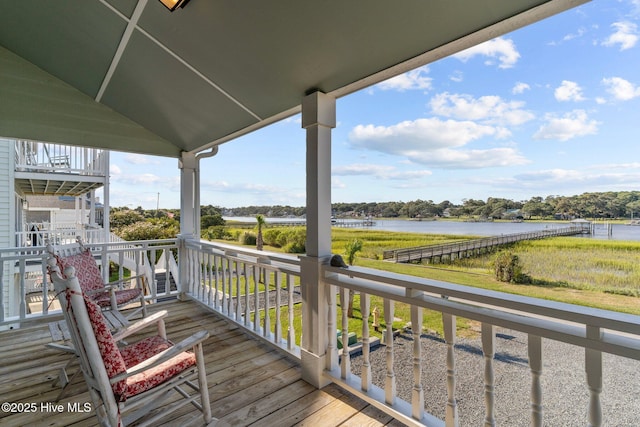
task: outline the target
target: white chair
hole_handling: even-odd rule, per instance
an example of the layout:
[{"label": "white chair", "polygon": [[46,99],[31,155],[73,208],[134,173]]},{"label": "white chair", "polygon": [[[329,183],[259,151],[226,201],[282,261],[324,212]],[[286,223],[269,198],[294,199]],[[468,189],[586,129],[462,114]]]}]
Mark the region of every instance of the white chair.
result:
[{"label": "white chair", "polygon": [[[202,342],[209,337],[208,331],[201,331],[175,345],[167,340],[163,318],[167,312],[159,312],[133,323],[115,334],[111,333],[100,308],[95,302],[82,292],[74,267],[68,267],[61,273],[54,257],[48,260],[49,274],[58,295],[87,386],[91,396],[94,409],[101,425],[114,427],[127,425],[137,420],[139,426],[159,425],[161,419],[189,402],[201,411],[204,424],[212,421],[202,346]],[[150,325],[157,325],[158,334],[119,348],[116,343]],[[183,398],[166,403],[168,398],[176,395]]]},{"label": "white chair", "polygon": [[[76,276],[84,293],[96,302],[101,308],[116,310],[133,303],[139,303],[139,307],[128,314],[126,319],[130,319],[142,311],[142,317],[146,317],[146,305],[144,297],[144,291],[145,275],[140,275],[109,283],[104,283],[101,272],[90,250],[84,246],[79,236],[76,243],[54,246],[48,243],[47,250],[50,259],[54,258],[61,272],[70,265],[75,268]],[[135,286],[124,287],[125,283],[135,281]]]}]

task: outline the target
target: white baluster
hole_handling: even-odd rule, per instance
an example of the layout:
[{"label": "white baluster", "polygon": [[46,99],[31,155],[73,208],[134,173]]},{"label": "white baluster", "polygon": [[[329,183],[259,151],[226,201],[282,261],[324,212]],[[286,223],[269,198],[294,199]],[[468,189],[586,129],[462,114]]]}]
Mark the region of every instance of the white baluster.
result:
[{"label": "white baluster", "polygon": [[243,274],[245,286],[244,299],[245,300],[244,307],[244,326],[248,326],[250,322],[250,278],[248,274],[248,268],[247,263],[243,263]]},{"label": "white baluster", "polygon": [[492,427],[496,426],[495,413],[494,359],[495,353],[495,329],[494,325],[483,323],[481,328],[482,332],[482,346],[484,358],[484,387],[485,409],[485,416],[484,425],[487,427]]},{"label": "white baluster", "polygon": [[275,329],[275,342],[279,344],[282,340],[282,330],[281,319],[280,315],[281,307],[281,292],[282,272],[274,272],[276,298],[275,299],[275,315],[276,313],[275,322],[276,322]]},{"label": "white baluster", "polygon": [[348,339],[349,330],[348,325],[349,318],[348,317],[348,311],[349,289],[345,288],[340,288],[340,299],[342,319],[342,328],[341,333],[342,351],[340,364],[341,366],[341,379],[347,379],[350,373],[350,359]]},{"label": "white baluster", "polygon": [[220,270],[222,265],[221,258],[215,254],[214,257],[214,309],[220,310],[221,305],[220,284],[221,279],[220,274]]},{"label": "white baluster", "polygon": [[235,317],[237,321],[240,321],[243,311],[242,307],[241,290],[241,276],[240,272],[241,266],[238,261],[235,264],[236,294],[235,301],[236,308],[235,306]]},{"label": "white baluster", "polygon": [[[590,395],[588,413],[588,423],[589,427],[598,427],[602,425],[602,410],[600,396],[602,389],[602,355],[601,351],[588,348],[585,351],[585,366],[589,391]],[[595,340],[601,340],[602,336],[601,328],[587,325],[586,335],[588,339]]]},{"label": "white baluster", "polygon": [[[212,293],[211,289],[212,281],[212,271],[211,260],[212,254],[206,254],[206,262],[204,263],[205,271],[205,282],[206,290],[205,288],[206,298],[206,302],[209,307],[212,303]],[[155,264],[152,260],[152,265],[156,265]],[[169,283],[167,280],[167,284]]]},{"label": "white baluster", "polygon": [[326,369],[331,371],[337,368],[338,366],[337,332],[337,311],[336,294],[337,290],[335,285],[326,285],[326,298],[328,307],[327,314],[327,337],[328,335],[327,346]]},{"label": "white baluster", "polygon": [[268,337],[271,331],[270,326],[270,318],[269,313],[270,309],[269,292],[270,273],[265,269],[263,269],[264,275],[264,325],[263,336]]},{"label": "white baluster", "polygon": [[287,274],[286,279],[287,283],[288,303],[288,334],[287,336],[288,346],[287,346],[289,350],[293,349],[295,344],[295,336],[294,313],[294,299],[293,301],[294,286],[293,277],[289,274]]},{"label": "white baluster", "polygon": [[221,260],[221,300],[221,311],[226,314],[229,314],[226,312],[227,304],[227,292],[226,288],[229,259],[223,258]]},{"label": "white baluster", "polygon": [[260,270],[257,264],[253,266],[254,290],[254,331],[258,332],[260,327],[259,302],[259,288]]},{"label": "white baluster", "polygon": [[528,350],[529,364],[532,376],[531,393],[532,426],[537,427],[542,427],[543,423],[542,389],[541,381],[542,369],[542,341],[541,336],[529,335],[528,340]]},{"label": "white baluster", "polygon": [[422,332],[423,309],[420,307],[412,305],[411,308],[411,325],[413,341],[413,373],[414,383],[412,393],[412,417],[420,421],[422,419],[424,412],[424,393],[422,385],[421,365],[422,357],[421,332]]},{"label": "white baluster", "polygon": [[361,375],[361,386],[362,390],[367,391],[371,389],[372,382],[370,356],[370,342],[369,325],[368,321],[370,314],[370,295],[365,293],[361,292],[360,297],[360,304],[363,323],[362,328],[362,353],[363,363]]},{"label": "white baluster", "polygon": [[235,317],[233,293],[234,275],[237,279],[237,261],[233,261],[229,260],[228,263],[229,273],[227,277],[228,281],[227,287],[228,291],[227,300],[228,307],[227,308],[227,313],[229,317],[233,318]]},{"label": "white baluster", "polygon": [[386,331],[385,335],[386,347],[386,367],[385,390],[385,399],[386,403],[391,405],[395,404],[396,394],[396,380],[393,363],[394,361],[394,350],[393,329],[394,307],[394,300],[384,299],[384,314]]},{"label": "white baluster", "polygon": [[447,395],[448,395],[445,420],[446,425],[457,427],[458,425],[458,418],[457,403],[455,395],[456,378],[454,344],[455,346],[456,332],[456,316],[444,313],[443,314],[443,321],[445,340],[447,347],[447,356],[446,360],[447,368]]}]

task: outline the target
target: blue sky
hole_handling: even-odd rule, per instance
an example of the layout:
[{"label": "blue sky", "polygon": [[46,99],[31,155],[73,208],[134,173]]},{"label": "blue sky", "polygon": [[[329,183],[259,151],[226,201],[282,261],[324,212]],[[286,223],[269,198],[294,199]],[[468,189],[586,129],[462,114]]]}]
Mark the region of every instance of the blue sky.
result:
[{"label": "blue sky", "polygon": [[[337,101],[338,126],[333,130],[332,157],[332,202],[410,201],[418,199],[461,203],[463,199],[495,197],[524,200],[537,196],[581,194],[585,192],[640,190],[640,0],[597,0],[343,98]],[[201,203],[230,207],[254,205],[280,205],[305,206],[305,135],[298,115],[221,146],[217,156],[201,160]],[[161,208],[180,207],[178,160],[113,152],[111,158],[111,205],[155,209],[158,200]]]}]

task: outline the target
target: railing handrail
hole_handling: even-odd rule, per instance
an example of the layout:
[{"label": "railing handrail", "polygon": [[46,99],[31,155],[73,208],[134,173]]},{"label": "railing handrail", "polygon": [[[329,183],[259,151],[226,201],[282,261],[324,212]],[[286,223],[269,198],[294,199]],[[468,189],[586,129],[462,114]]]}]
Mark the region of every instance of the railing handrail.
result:
[{"label": "railing handrail", "polygon": [[233,245],[216,242],[215,243],[203,240],[195,240],[191,239],[186,241],[186,247],[192,249],[204,250],[213,253],[233,258],[233,257],[256,263],[266,264],[279,265],[293,272],[299,272],[299,256],[264,251],[260,251],[256,249],[251,249]]},{"label": "railing handrail", "polygon": [[[489,306],[500,309],[508,308],[510,312],[530,313],[557,320],[598,327],[623,333],[630,333],[640,336],[640,316],[636,315],[565,303],[543,299],[518,295],[461,285],[435,280],[405,275],[362,267],[352,266],[347,270],[336,267],[325,266],[327,281],[340,286],[344,286],[369,293],[373,295],[377,292],[383,292],[391,297],[410,303],[413,301],[412,293],[421,292],[444,299],[449,298],[454,298],[469,304],[476,304],[480,307]],[[397,289],[393,290],[379,288],[380,284],[374,286],[370,282],[380,282],[380,279]],[[336,274],[340,275],[339,279],[332,277]],[[576,307],[580,307],[580,311],[576,311]],[[402,293],[396,290],[402,289]]]}]

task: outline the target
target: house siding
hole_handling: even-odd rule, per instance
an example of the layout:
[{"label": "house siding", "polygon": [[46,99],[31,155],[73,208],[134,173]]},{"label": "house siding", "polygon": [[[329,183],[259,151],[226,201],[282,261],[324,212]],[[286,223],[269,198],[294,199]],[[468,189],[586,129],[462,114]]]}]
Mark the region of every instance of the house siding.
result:
[{"label": "house siding", "polygon": [[[7,139],[0,138],[0,248],[14,247],[15,213],[14,165],[14,159],[15,141]],[[14,305],[10,303],[15,296],[13,293],[13,286],[9,286],[9,283],[13,277],[13,266],[6,263],[4,267],[2,293],[3,291],[2,299],[4,303],[4,311],[5,315],[12,315],[10,307]]]}]

